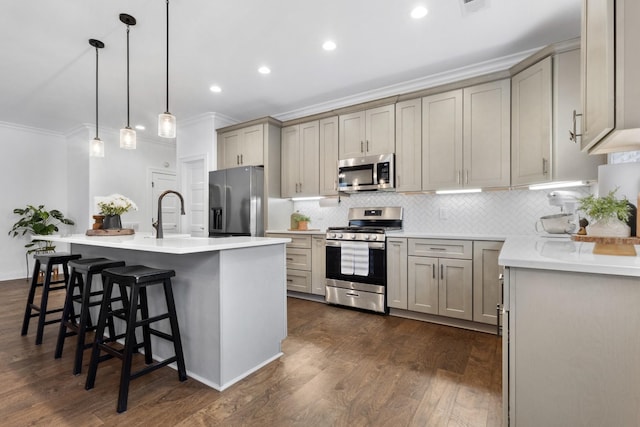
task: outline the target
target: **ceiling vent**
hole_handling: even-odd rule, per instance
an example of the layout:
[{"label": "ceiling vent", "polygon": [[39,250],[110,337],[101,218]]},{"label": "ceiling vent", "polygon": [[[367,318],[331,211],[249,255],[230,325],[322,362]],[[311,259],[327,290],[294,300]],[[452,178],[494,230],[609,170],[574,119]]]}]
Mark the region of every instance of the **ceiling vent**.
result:
[{"label": "ceiling vent", "polygon": [[470,14],[489,7],[490,0],[460,0],[461,10],[463,16]]}]

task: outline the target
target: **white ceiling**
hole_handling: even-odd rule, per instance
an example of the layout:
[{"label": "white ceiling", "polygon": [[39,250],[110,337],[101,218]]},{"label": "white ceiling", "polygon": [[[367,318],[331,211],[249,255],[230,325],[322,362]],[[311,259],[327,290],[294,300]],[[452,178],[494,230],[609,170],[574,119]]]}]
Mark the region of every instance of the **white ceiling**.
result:
[{"label": "white ceiling", "polygon": [[[299,109],[518,52],[579,36],[581,0],[483,0],[487,5],[477,12],[462,14],[461,0],[170,0],[170,110],[180,121],[214,111],[241,121],[266,116],[292,117]],[[100,52],[100,125],[117,130],[126,124],[125,25],[118,20],[119,13],[129,13],[139,21],[130,31],[131,67],[131,124],[145,124],[147,138],[155,135],[157,115],[165,110],[165,2],[161,0],[39,0],[17,1],[2,0],[0,20],[0,120],[64,133],[83,123],[94,124],[95,50],[88,43],[88,38],[97,38],[107,45]],[[430,12],[423,20],[411,20],[409,13],[418,3],[426,6]],[[331,53],[320,48],[326,39],[334,39],[339,47]],[[256,69],[265,63],[273,70],[270,75],[260,75]],[[213,83],[223,87],[218,95],[208,90]]]}]

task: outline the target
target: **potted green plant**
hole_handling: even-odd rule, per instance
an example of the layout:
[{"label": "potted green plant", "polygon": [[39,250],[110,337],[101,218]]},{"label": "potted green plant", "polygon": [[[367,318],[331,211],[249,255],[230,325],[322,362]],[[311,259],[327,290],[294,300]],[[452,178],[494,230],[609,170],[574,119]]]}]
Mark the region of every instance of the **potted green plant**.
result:
[{"label": "potted green plant", "polygon": [[310,217],[302,214],[299,214],[297,222],[298,226],[298,230],[306,230],[308,229],[308,225],[311,220]]},{"label": "potted green plant", "polygon": [[[54,209],[47,211],[43,205],[36,206],[28,205],[24,208],[17,208],[13,210],[13,213],[20,216],[19,220],[14,224],[8,234],[13,237],[23,236],[27,234],[38,236],[43,236],[50,235],[59,230],[58,224],[74,225],[73,221],[65,217],[61,211]],[[29,275],[29,255],[35,253],[42,253],[55,252],[55,247],[51,241],[45,239],[33,238],[24,246],[27,250],[25,255],[27,271],[27,278]]]},{"label": "potted green plant", "polygon": [[616,189],[609,192],[606,196],[598,197],[591,195],[579,199],[579,208],[592,220],[586,229],[589,236],[600,237],[630,237],[630,228],[627,222],[630,217],[630,206],[626,197],[619,199],[615,198]]}]

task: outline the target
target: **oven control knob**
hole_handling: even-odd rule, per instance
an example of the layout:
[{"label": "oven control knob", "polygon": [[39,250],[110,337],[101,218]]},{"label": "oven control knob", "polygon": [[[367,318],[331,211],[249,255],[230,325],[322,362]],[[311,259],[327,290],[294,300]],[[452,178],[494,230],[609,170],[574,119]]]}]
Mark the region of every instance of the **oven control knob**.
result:
[{"label": "oven control knob", "polygon": [[338,237],[339,239],[343,237],[343,234],[342,233],[338,233],[337,235],[337,239]]},{"label": "oven control knob", "polygon": [[373,237],[375,241],[375,236],[369,235],[364,235],[364,240],[371,240],[372,236]]},{"label": "oven control knob", "polygon": [[350,236],[351,239],[354,240],[356,239],[357,235],[354,233],[353,232]]},{"label": "oven control knob", "polygon": [[328,238],[332,239],[336,237],[336,234],[334,233],[328,233]]}]

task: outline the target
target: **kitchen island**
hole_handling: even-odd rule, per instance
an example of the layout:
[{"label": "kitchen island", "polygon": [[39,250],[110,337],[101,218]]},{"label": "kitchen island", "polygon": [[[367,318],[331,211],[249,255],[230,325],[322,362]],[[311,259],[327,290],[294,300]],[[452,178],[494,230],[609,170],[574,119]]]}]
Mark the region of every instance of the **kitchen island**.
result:
[{"label": "kitchen island", "polygon": [[[81,253],[83,258],[100,257],[123,260],[129,265],[140,264],[152,267],[176,270],[176,276],[172,279],[174,295],[188,375],[216,389],[221,391],[265,365],[281,356],[281,341],[287,336],[285,246],[289,239],[280,239],[253,237],[205,238],[197,237],[167,237],[158,240],[149,235],[113,236],[96,236],[72,235],[68,236],[48,236],[48,240],[71,244],[71,253]],[[164,311],[166,306],[160,289],[148,288],[149,305],[151,314]],[[152,337],[154,358],[162,360],[173,355],[172,344]],[[169,332],[168,323],[160,325],[159,329]]]},{"label": "kitchen island", "polygon": [[609,256],[592,254],[594,243],[573,242],[568,238],[536,238],[528,237],[507,238],[498,261],[505,267],[503,324],[503,396],[504,426],[640,425],[640,333],[640,256]]}]

